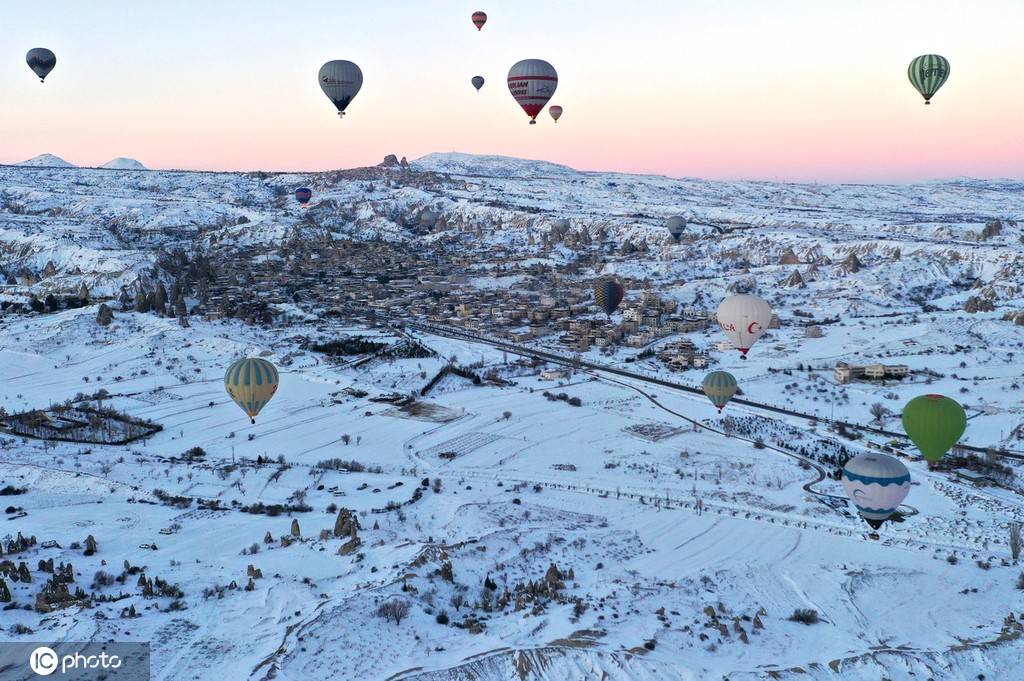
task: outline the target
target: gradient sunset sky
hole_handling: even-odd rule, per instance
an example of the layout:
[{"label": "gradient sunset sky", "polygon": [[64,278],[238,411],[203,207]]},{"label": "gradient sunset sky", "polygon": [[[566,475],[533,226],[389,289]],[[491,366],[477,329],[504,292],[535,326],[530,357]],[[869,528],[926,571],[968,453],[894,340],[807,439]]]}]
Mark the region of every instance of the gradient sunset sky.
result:
[{"label": "gradient sunset sky", "polygon": [[[117,156],[135,157],[151,168],[315,170],[377,164],[388,152],[413,158],[436,151],[500,154],[565,163],[577,168],[712,178],[850,182],[907,181],[958,176],[1024,178],[1024,42],[1024,0],[632,0],[558,0],[553,2],[432,0],[270,2],[258,0],[165,1],[59,0],[47,3],[4,3],[0,28],[0,163],[15,163],[47,151],[79,165],[97,165]],[[522,58],[544,58],[557,68],[560,80],[553,102],[566,110],[556,126],[545,112],[532,127],[503,82],[511,64]],[[361,65],[365,85],[341,122],[315,78],[322,62],[345,58]],[[911,58],[931,51],[951,61],[951,77],[928,108],[906,78]],[[40,45],[54,50],[59,63],[42,85],[23,61],[26,50]],[[469,20],[475,9],[487,11],[490,20],[479,34]],[[488,81],[478,94],[468,82],[475,74]]]}]

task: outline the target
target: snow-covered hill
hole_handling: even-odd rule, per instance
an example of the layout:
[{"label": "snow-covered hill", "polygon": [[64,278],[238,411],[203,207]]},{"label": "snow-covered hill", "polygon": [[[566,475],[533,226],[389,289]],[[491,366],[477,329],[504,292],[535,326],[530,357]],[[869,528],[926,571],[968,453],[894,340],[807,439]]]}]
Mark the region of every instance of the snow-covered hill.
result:
[{"label": "snow-covered hill", "polygon": [[72,168],[76,166],[57,156],[48,153],[44,153],[17,164],[18,166],[31,167],[43,167]]},{"label": "snow-covered hill", "polygon": [[98,167],[105,169],[130,170],[148,170],[141,162],[131,158],[119,157],[111,160]]},{"label": "snow-covered hill", "polygon": [[560,176],[576,174],[575,170],[567,166],[543,161],[518,159],[511,157],[491,155],[475,155],[453,152],[447,153],[431,153],[413,161],[411,165],[413,169],[471,176],[496,177],[517,177],[521,178],[543,176]]}]

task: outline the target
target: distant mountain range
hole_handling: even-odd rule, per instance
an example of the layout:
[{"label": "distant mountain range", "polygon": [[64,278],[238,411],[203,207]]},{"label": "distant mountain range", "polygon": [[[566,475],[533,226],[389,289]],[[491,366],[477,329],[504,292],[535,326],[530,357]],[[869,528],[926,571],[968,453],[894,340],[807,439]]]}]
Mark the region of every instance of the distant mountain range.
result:
[{"label": "distant mountain range", "polygon": [[[44,153],[15,165],[26,167],[71,168],[76,168],[77,166],[53,154]],[[105,169],[130,170],[148,170],[142,163],[134,159],[123,157],[118,157],[107,162],[97,167]]]}]

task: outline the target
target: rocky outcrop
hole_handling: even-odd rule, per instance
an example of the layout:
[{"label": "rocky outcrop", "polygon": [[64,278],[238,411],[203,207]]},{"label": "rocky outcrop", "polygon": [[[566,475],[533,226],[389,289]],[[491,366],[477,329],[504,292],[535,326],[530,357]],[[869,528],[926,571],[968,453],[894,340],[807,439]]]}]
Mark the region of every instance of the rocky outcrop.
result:
[{"label": "rocky outcrop", "polygon": [[803,278],[798,270],[794,269],[790,276],[783,282],[783,287],[794,288],[805,288],[806,286]]},{"label": "rocky outcrop", "polygon": [[783,254],[780,258],[779,263],[781,265],[794,265],[800,263],[800,259],[793,250],[789,247]]},{"label": "rocky outcrop", "polygon": [[343,536],[355,537],[358,530],[361,529],[358,519],[354,512],[346,508],[341,508],[338,513],[334,527],[334,537],[345,537]]}]

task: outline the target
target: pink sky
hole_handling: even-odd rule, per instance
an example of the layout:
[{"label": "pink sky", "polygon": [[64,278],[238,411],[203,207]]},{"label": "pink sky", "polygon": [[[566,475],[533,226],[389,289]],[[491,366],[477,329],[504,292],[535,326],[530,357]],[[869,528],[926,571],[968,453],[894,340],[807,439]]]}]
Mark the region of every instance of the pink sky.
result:
[{"label": "pink sky", "polygon": [[[1016,74],[1022,56],[1017,32],[1024,23],[1024,3],[1016,1],[948,2],[810,1],[635,3],[569,1],[550,7],[507,2],[482,3],[492,19],[479,34],[468,21],[475,3],[397,3],[344,9],[338,3],[310,2],[300,14],[269,2],[240,3],[211,1],[200,8],[139,9],[122,0],[107,0],[95,8],[72,7],[45,22],[16,17],[0,25],[0,44],[8,45],[0,73],[5,103],[0,109],[0,162],[11,163],[48,151],[79,165],[97,165],[117,156],[131,156],[154,168],[314,170],[375,164],[389,152],[414,158],[433,151],[459,151],[545,159],[585,169],[721,178],[839,181],[902,181],[963,175],[1024,178],[1024,93]],[[507,91],[503,79],[511,63],[526,57],[546,58],[559,70],[560,82],[553,101],[566,109],[557,127],[545,114],[531,127]],[[316,69],[331,58],[351,59],[362,66],[366,84],[341,122],[316,84]],[[943,53],[952,63],[951,78],[927,108],[905,78],[909,59],[925,52]],[[20,54],[39,44],[57,52],[58,66],[43,86],[32,77]],[[479,73],[488,82],[476,93],[468,80]]]}]

